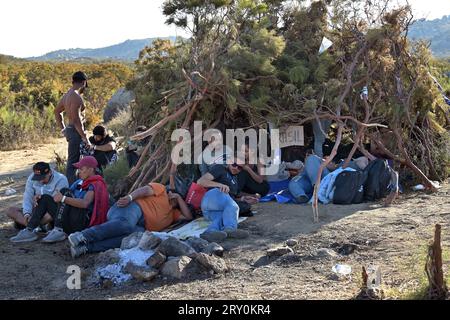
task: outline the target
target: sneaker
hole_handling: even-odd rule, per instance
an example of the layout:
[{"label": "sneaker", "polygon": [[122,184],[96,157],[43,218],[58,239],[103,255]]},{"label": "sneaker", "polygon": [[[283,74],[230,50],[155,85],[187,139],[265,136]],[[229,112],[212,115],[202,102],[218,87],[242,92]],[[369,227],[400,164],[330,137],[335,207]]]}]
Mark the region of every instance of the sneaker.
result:
[{"label": "sneaker", "polygon": [[82,232],[77,232],[70,234],[68,237],[69,242],[72,247],[76,247],[80,245],[81,244],[86,244],[87,242],[87,241]]},{"label": "sneaker", "polygon": [[48,243],[53,243],[57,242],[64,241],[67,237],[66,233],[59,228],[54,228],[46,237],[42,239],[43,242]]},{"label": "sneaker", "polygon": [[71,246],[71,248],[70,249],[72,258],[76,258],[87,253],[88,251],[88,249],[86,245],[83,245],[79,246]]},{"label": "sneaker", "polygon": [[48,224],[42,225],[40,225],[41,232],[46,233],[50,232],[52,228],[49,222]]},{"label": "sneaker", "polygon": [[249,232],[245,230],[239,229],[226,229],[224,230],[226,233],[228,238],[240,239],[244,239],[249,237]]},{"label": "sneaker", "polygon": [[201,238],[209,242],[220,242],[226,239],[227,237],[227,233],[222,231],[208,231],[201,234],[200,237]]},{"label": "sneaker", "polygon": [[27,228],[21,230],[17,235],[9,239],[13,242],[16,243],[27,242],[31,242],[36,240],[38,239],[38,235],[34,232],[31,230]]}]

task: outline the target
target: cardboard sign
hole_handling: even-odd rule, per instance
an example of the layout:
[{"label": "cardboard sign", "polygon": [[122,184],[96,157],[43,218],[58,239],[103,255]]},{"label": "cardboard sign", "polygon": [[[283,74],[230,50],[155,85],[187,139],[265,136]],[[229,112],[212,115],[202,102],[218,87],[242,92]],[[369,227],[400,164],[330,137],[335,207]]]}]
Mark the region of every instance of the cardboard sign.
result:
[{"label": "cardboard sign", "polygon": [[282,148],[292,146],[304,146],[304,127],[302,126],[290,126],[286,128],[280,128],[279,135],[280,133],[280,148]]}]

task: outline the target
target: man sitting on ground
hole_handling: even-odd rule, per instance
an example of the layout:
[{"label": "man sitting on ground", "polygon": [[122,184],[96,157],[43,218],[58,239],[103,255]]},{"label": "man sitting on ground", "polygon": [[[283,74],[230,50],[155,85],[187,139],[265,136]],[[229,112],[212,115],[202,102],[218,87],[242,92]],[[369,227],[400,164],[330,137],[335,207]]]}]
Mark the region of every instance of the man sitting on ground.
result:
[{"label": "man sitting on ground", "polygon": [[[33,173],[28,177],[25,188],[23,199],[22,209],[13,207],[8,209],[7,215],[14,220],[16,228],[24,230],[10,240],[16,242],[23,242],[32,241],[37,239],[37,234],[31,231],[41,225],[49,224],[52,220],[51,211],[56,211],[57,204],[53,201],[53,196],[60,190],[68,187],[68,183],[67,179],[63,174],[51,169],[49,164],[44,162],[38,162],[33,167]],[[41,211],[42,214],[34,214],[35,211]]]},{"label": "man sitting on ground", "polygon": [[107,222],[70,235],[69,240],[71,247],[71,253],[74,258],[86,253],[100,252],[121,246],[122,239],[134,232],[146,230],[153,231],[161,231],[175,222],[183,219],[188,220],[193,220],[192,213],[180,195],[173,193],[167,194],[166,189],[162,184],[154,183],[150,183],[149,185],[136,190],[127,196],[119,199],[115,205],[108,211],[107,218]]},{"label": "man sitting on ground", "polygon": [[242,195],[250,195],[255,196],[258,198],[263,197],[269,193],[270,187],[269,183],[265,179],[265,177],[261,175],[262,165],[258,163],[258,165],[249,163],[252,161],[257,161],[256,155],[254,151],[250,149],[249,143],[242,146],[242,150],[245,155],[245,164],[242,165],[243,170],[240,171],[237,177],[239,189]]},{"label": "man sitting on ground", "polygon": [[[125,150],[126,152],[126,156],[128,163],[130,169],[134,167],[138,162],[140,158],[145,147],[149,141],[149,137],[146,138],[141,140],[135,141],[128,141],[128,145]],[[148,127],[144,126],[138,126],[135,131],[135,135],[146,131]]]},{"label": "man sitting on ground", "polygon": [[91,146],[93,154],[99,165],[98,167],[101,171],[107,166],[115,162],[117,159],[116,142],[113,137],[107,134],[105,126],[98,125],[93,130],[93,135],[89,139]]},{"label": "man sitting on ground", "polygon": [[108,209],[108,193],[102,177],[95,174],[95,169],[98,164],[94,157],[88,156],[73,165],[79,170],[79,175],[83,182],[81,186],[82,193],[78,193],[81,198],[75,198],[70,196],[70,190],[66,188],[56,191],[53,197],[43,197],[40,205],[36,207],[26,229],[22,230],[18,235],[19,239],[10,239],[16,242],[34,241],[38,238],[34,230],[46,212],[50,213],[54,222],[54,229],[41,241],[49,243],[57,242],[65,240],[67,236],[66,233],[83,230],[89,226],[103,223],[106,219],[106,213]]},{"label": "man sitting on ground", "polygon": [[[204,217],[211,222],[206,231],[200,236],[204,239],[211,242],[218,242],[226,239],[227,237],[232,238],[245,238],[249,236],[248,232],[244,230],[238,229],[239,206],[234,199],[238,197],[239,192],[237,176],[242,169],[241,165],[234,163],[226,166],[218,164],[210,168],[208,173],[205,174],[196,182],[200,185],[209,189],[204,196],[201,203],[201,209]],[[247,200],[245,196],[239,199],[246,202]]]}]

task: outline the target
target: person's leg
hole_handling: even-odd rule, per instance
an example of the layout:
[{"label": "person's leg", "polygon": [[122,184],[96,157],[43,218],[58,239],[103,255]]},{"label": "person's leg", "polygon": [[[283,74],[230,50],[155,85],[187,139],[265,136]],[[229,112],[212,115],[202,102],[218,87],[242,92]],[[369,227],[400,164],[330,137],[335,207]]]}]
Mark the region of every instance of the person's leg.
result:
[{"label": "person's leg", "polygon": [[108,212],[108,221],[100,225],[94,226],[81,231],[86,240],[90,243],[101,241],[106,239],[113,238],[133,233],[142,215],[142,212],[139,206],[133,201],[129,206],[121,208],[113,205]]},{"label": "person's leg", "polygon": [[22,209],[17,207],[11,207],[7,209],[6,214],[8,217],[14,221],[15,228],[17,229],[21,229],[25,228],[28,222],[28,221],[24,216],[22,212]]},{"label": "person's leg", "polygon": [[79,161],[80,157],[80,150],[81,136],[77,133],[75,128],[66,128],[66,135],[68,143],[68,155],[66,173],[67,178],[70,186],[76,180],[76,168],[73,167],[73,164]]},{"label": "person's leg", "polygon": [[289,188],[288,186],[289,191],[296,201],[299,204],[308,202],[312,195],[313,189],[312,185],[310,181],[305,172],[303,172],[303,173],[293,178],[289,183]]},{"label": "person's leg", "polygon": [[230,195],[226,194],[224,194],[224,198],[225,206],[223,210],[222,218],[223,222],[224,230],[236,230],[238,225],[239,207],[237,203],[232,199]]},{"label": "person's leg", "polygon": [[38,200],[37,205],[34,209],[30,219],[27,224],[27,228],[33,230],[38,227],[46,214],[49,213],[52,217],[56,217],[57,208],[58,206],[51,196],[47,195],[42,195],[40,199]]},{"label": "person's leg", "polygon": [[[317,120],[313,120],[312,124],[313,128],[314,140],[314,150],[315,154],[321,158],[323,157],[323,143],[325,142],[326,136],[324,133],[327,134],[331,124],[331,120],[320,120],[320,126]],[[322,128],[322,130],[319,129]]]},{"label": "person's leg", "polygon": [[[311,183],[313,186],[316,182],[319,169],[322,162],[321,158],[315,155],[310,155],[310,156],[306,158],[304,171],[306,175]],[[322,171],[321,179],[326,176],[329,172],[328,168],[324,168],[323,173]]]},{"label": "person's leg", "polygon": [[212,189],[207,192],[204,196],[202,200],[201,207],[202,212],[205,218],[211,222],[211,223],[208,227],[207,231],[219,231],[223,230],[222,215],[225,203],[223,201],[222,192],[218,189]]}]

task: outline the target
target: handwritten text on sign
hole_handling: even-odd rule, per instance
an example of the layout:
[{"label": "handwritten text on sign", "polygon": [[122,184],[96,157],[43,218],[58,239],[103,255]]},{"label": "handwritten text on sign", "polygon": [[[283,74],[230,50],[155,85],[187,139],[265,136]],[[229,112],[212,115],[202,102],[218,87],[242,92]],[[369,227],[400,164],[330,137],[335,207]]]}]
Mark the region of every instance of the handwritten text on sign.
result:
[{"label": "handwritten text on sign", "polygon": [[304,146],[304,130],[303,126],[290,126],[286,128],[280,128],[279,134],[280,138],[280,148],[282,148],[292,146]]}]

